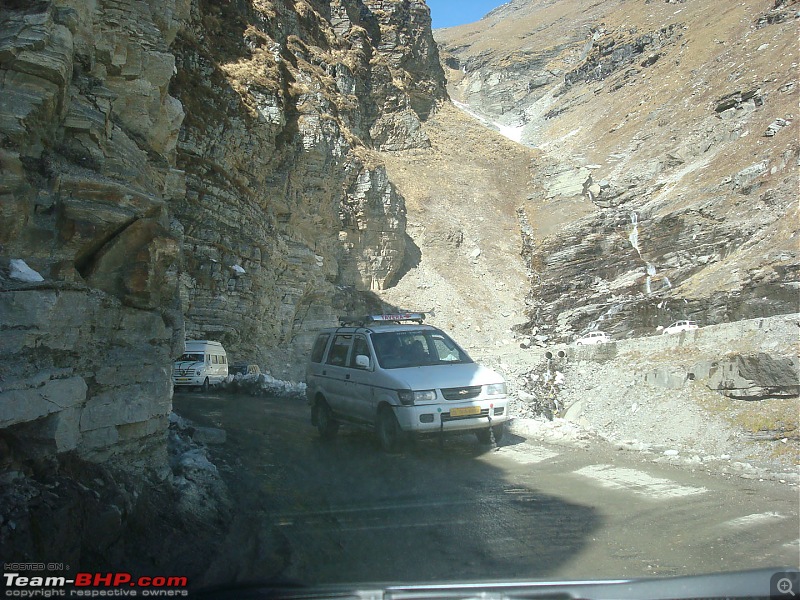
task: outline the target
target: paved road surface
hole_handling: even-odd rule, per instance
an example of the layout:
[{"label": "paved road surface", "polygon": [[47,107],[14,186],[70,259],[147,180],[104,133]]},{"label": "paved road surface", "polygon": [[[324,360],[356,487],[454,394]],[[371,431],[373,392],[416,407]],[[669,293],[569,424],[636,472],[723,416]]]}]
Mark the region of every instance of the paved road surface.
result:
[{"label": "paved road surface", "polygon": [[448,436],[441,447],[436,439],[424,439],[397,456],[381,453],[371,433],[343,428],[334,442],[322,442],[310,424],[306,405],[298,400],[230,395],[177,394],[174,401],[175,411],[201,425],[225,428],[228,442],[210,449],[237,502],[237,518],[222,555],[208,575],[208,582],[279,576],[307,583],[474,580],[623,578],[641,576],[690,574],[782,565],[800,566],[797,488],[770,482],[725,478],[645,461],[639,454],[614,451],[601,445],[586,449],[532,443],[509,434],[496,452],[478,445],[473,435]]}]

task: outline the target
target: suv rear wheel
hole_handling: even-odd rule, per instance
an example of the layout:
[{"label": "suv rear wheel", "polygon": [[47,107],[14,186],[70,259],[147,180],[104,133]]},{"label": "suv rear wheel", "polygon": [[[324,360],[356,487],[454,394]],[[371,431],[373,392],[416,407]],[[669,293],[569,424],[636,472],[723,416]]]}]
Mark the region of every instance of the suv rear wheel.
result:
[{"label": "suv rear wheel", "polygon": [[327,403],[324,399],[318,399],[315,405],[317,427],[320,437],[327,440],[333,438],[339,430],[339,423],[333,419],[332,411]]}]

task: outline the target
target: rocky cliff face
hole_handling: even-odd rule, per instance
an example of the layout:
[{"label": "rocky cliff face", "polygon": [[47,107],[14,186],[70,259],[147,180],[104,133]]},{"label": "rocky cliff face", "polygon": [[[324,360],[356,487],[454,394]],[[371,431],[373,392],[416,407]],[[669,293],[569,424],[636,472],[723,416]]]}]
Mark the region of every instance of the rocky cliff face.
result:
[{"label": "rocky cliff face", "polygon": [[533,192],[519,203],[533,229],[526,238],[525,255],[532,281],[526,330],[563,341],[597,327],[619,336],[650,333],[680,317],[713,324],[798,311],[797,195],[799,150],[797,130],[796,39],[797,3],[780,0],[771,4],[639,2],[571,3],[513,1],[472,25],[437,32],[450,82],[451,95],[498,130],[541,151],[533,166]]},{"label": "rocky cliff face", "polygon": [[[60,555],[66,561],[101,566],[114,564],[123,548],[122,531],[139,530],[148,518],[169,521],[171,506],[145,508],[155,495],[173,495],[167,447],[167,427],[171,404],[171,360],[184,337],[177,288],[181,252],[169,205],[184,192],[184,174],[175,167],[177,140],[184,112],[167,88],[176,66],[170,50],[181,19],[188,17],[188,5],[170,2],[5,2],[0,10],[0,461],[0,545],[3,555],[33,561]],[[173,533],[163,528],[165,540]]]},{"label": "rocky cliff face", "polygon": [[[145,3],[109,3],[94,10],[83,3],[6,3],[0,14],[3,35],[0,41],[0,133],[1,143],[0,298],[0,426],[12,452],[23,458],[75,451],[82,457],[103,462],[113,456],[135,468],[164,462],[166,421],[170,408],[170,359],[177,347],[172,338],[182,337],[181,317],[177,309],[177,269],[181,250],[171,227],[169,204],[183,191],[183,174],[175,168],[176,146],[183,113],[180,103],[167,92],[176,65],[169,47],[188,8],[174,1],[155,6]],[[141,453],[143,443],[153,451]]]},{"label": "rocky cliff face", "polygon": [[2,173],[0,181],[0,327],[2,331],[0,425],[22,454],[78,452],[81,457],[102,461],[116,454],[124,465],[126,442],[138,453],[146,438],[162,449],[171,402],[170,368],[184,337],[219,339],[233,357],[283,369],[282,359],[308,350],[304,330],[333,322],[336,313],[358,301],[359,293],[382,289],[396,280],[406,256],[405,206],[372,150],[423,147],[429,143],[419,124],[446,95],[426,5],[417,2],[315,3],[258,2],[222,4],[200,1],[131,2],[107,0],[90,6],[80,2],[10,2],[2,8],[0,125]]},{"label": "rocky cliff face", "polygon": [[[0,5],[0,512],[0,547],[16,560],[39,560],[44,553],[62,550],[59,560],[106,567],[124,555],[163,561],[170,550],[140,547],[141,530],[156,522],[165,524],[161,544],[213,535],[213,530],[188,523],[224,523],[224,499],[214,469],[199,479],[181,459],[168,460],[168,421],[172,400],[171,365],[186,337],[218,339],[226,345],[231,359],[258,363],[297,377],[303,361],[284,362],[308,351],[308,331],[334,322],[336,314],[374,300],[372,293],[395,282],[407,258],[405,204],[374,153],[379,150],[425,147],[429,142],[420,125],[447,94],[425,3],[403,0],[352,2],[213,2],[202,0],[9,1]],[[35,525],[58,532],[41,540]],[[100,530],[103,539],[82,539],[88,532]],[[186,568],[202,571],[202,560]]]},{"label": "rocky cliff face", "polygon": [[178,72],[171,92],[182,101],[187,114],[178,145],[178,165],[186,174],[186,195],[171,206],[183,230],[184,261],[180,290],[188,337],[219,339],[239,357],[265,364],[279,375],[295,375],[309,344],[305,331],[334,322],[336,314],[361,291],[381,290],[395,281],[406,257],[405,203],[369,150],[423,147],[429,143],[419,124],[445,95],[442,72],[431,35],[428,8],[417,2],[317,3],[255,3],[244,10],[199,1],[177,39]]}]

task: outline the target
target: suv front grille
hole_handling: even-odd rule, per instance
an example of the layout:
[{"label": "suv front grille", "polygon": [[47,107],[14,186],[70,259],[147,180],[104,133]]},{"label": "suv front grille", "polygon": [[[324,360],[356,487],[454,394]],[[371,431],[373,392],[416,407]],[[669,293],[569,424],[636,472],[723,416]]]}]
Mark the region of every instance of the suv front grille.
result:
[{"label": "suv front grille", "polygon": [[467,386],[469,387],[445,388],[441,389],[441,392],[444,398],[449,401],[466,400],[475,398],[480,395],[482,387],[480,386]]}]

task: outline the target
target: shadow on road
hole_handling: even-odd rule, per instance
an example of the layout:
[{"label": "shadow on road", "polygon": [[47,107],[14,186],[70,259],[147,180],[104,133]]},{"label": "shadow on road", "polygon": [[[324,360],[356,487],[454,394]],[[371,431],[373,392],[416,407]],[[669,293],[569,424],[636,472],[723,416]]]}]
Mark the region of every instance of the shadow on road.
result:
[{"label": "shadow on road", "polygon": [[[222,427],[227,431],[227,444],[212,448],[212,455],[238,504],[238,515],[231,528],[224,551],[202,584],[282,577],[309,584],[384,582],[402,583],[546,578],[578,554],[602,520],[592,507],[567,501],[514,481],[513,475],[496,465],[490,449],[477,443],[473,435],[449,435],[441,445],[437,438],[423,438],[397,454],[382,454],[372,433],[343,427],[335,440],[323,442],[310,425],[307,406],[297,401],[224,395],[175,397],[176,412],[201,424]],[[522,439],[510,435],[502,444],[519,444]]]}]

